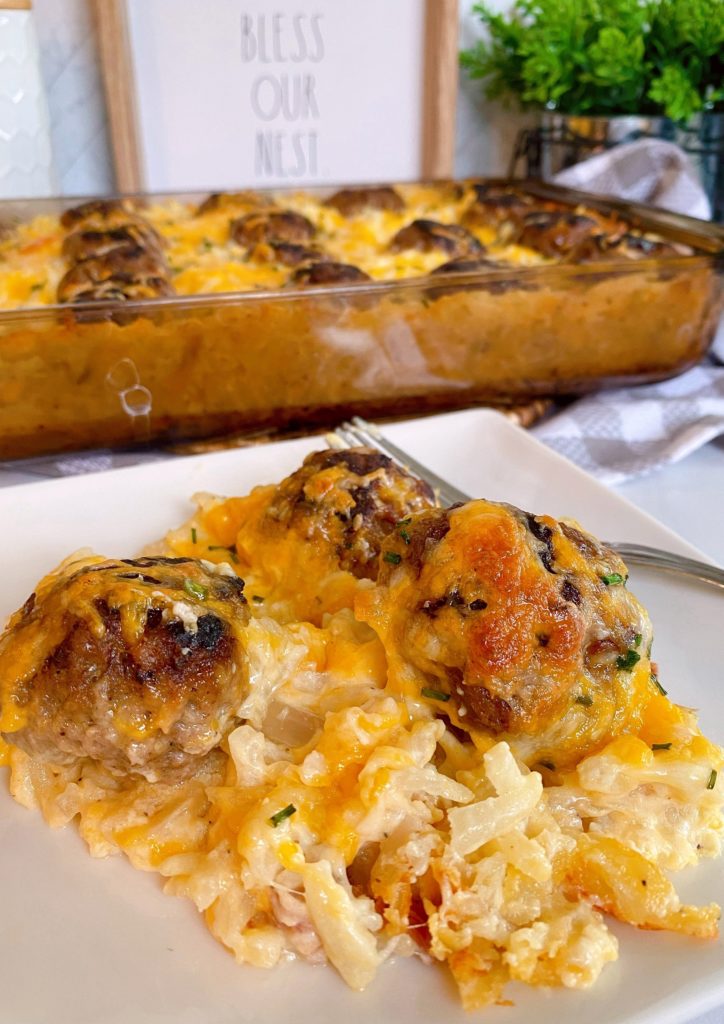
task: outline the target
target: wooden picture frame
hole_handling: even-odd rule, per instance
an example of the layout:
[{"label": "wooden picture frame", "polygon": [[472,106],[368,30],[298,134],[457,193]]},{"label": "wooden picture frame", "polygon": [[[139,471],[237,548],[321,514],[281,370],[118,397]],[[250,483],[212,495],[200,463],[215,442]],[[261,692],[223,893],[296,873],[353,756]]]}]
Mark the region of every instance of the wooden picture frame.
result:
[{"label": "wooden picture frame", "polygon": [[[421,179],[440,179],[452,176],[453,168],[458,71],[458,0],[418,0],[424,7],[424,51],[422,56],[423,78],[420,98],[422,106],[419,164]],[[146,186],[142,148],[140,140],[136,89],[130,42],[126,0],[90,0],[94,16],[109,124],[113,161],[118,189],[123,192],[143,191]]]}]

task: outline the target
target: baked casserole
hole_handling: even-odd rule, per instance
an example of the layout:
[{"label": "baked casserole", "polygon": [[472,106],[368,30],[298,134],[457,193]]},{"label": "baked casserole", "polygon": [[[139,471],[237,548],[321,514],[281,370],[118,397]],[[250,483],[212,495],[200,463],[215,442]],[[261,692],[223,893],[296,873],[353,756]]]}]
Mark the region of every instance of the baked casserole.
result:
[{"label": "baked casserole", "polygon": [[289,956],[332,965],[354,990],[364,989],[390,956],[413,956],[448,967],[468,1008],[503,1001],[508,981],[586,989],[618,954],[610,917],[643,929],[661,929],[704,941],[716,937],[719,907],[683,904],[667,874],[720,854],[724,835],[724,752],[702,735],[692,711],[672,703],[652,659],[652,626],[646,611],[628,588],[625,564],[578,524],[481,499],[443,510],[426,486],[369,449],[313,453],[286,479],[234,498],[199,495],[193,518],[140,556],[113,560],[79,552],[46,577],[12,618],[0,643],[0,730],[14,798],[56,826],[75,820],[94,857],[123,852],[136,867],[160,873],[169,892],[192,899],[214,936],[241,962],[268,968]]},{"label": "baked casserole", "polygon": [[660,379],[696,362],[711,339],[721,303],[716,267],[722,243],[693,221],[674,230],[664,215],[626,216],[608,204],[555,190],[481,181],[342,189],[330,195],[297,192],[215,194],[208,197],[92,200],[67,209],[0,210],[0,454],[9,457],[102,444],[125,444],[295,424],[328,422],[351,410],[386,413],[581,390],[608,383]]}]

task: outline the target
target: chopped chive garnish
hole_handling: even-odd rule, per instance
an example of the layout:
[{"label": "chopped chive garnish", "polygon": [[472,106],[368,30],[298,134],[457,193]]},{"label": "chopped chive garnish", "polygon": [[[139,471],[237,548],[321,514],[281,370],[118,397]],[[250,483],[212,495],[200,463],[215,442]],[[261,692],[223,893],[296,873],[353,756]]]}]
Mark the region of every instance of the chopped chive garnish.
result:
[{"label": "chopped chive garnish", "polygon": [[538,762],[540,766],[545,768],[550,771],[556,771],[555,765],[553,762],[546,760],[542,760]]},{"label": "chopped chive garnish", "polygon": [[575,702],[585,707],[590,707],[593,703],[593,699],[590,695],[586,694],[580,694],[575,698]]},{"label": "chopped chive garnish", "polygon": [[640,634],[635,634],[634,639],[634,647],[639,647],[641,643],[642,639],[642,635]]},{"label": "chopped chive garnish", "polygon": [[631,671],[638,661],[640,661],[640,656],[634,649],[628,649],[625,655],[618,657],[616,663],[618,668],[627,671]]},{"label": "chopped chive garnish", "polygon": [[401,561],[401,555],[395,552],[385,552],[383,560],[391,564],[398,565]]},{"label": "chopped chive garnish", "polygon": [[658,677],[655,673],[651,673],[650,677],[652,682],[662,695],[666,696],[667,692],[659,682]]},{"label": "chopped chive garnish", "polygon": [[398,521],[397,525],[403,527],[410,525],[412,521],[412,517],[408,517]]},{"label": "chopped chive garnish", "polygon": [[197,543],[197,532],[196,528],[191,527],[191,539],[193,544],[196,545]]},{"label": "chopped chive garnish", "polygon": [[398,531],[400,536],[403,540],[405,544],[410,545],[410,535],[406,529],[403,528]]},{"label": "chopped chive garnish", "polygon": [[652,750],[669,750],[673,744],[670,742],[666,743],[656,743],[652,744]]},{"label": "chopped chive garnish", "polygon": [[284,808],[272,815],[269,820],[273,827],[277,827],[281,823],[296,813],[296,809],[293,804],[289,804]]},{"label": "chopped chive garnish", "polygon": [[254,602],[259,604],[264,602],[264,597],[260,595],[255,594],[251,596]]},{"label": "chopped chive garnish", "polygon": [[31,293],[34,293],[40,290],[43,286],[44,282],[35,282],[31,287],[30,289]]},{"label": "chopped chive garnish", "polygon": [[600,577],[603,583],[607,586],[616,585],[620,585],[625,583],[625,578],[622,574],[615,573],[605,574]]},{"label": "chopped chive garnish", "polygon": [[430,688],[424,687],[421,690],[421,694],[425,697],[442,702],[446,702],[450,700],[450,694]]},{"label": "chopped chive garnish", "polygon": [[707,790],[713,790],[716,784],[718,774],[716,770],[712,768],[706,787]]},{"label": "chopped chive garnish", "polygon": [[238,563],[238,557],[236,552],[234,548],[223,545],[209,545],[208,548],[209,551],[214,551],[221,550],[226,552],[230,557],[232,562]]},{"label": "chopped chive garnish", "polygon": [[187,578],[184,582],[184,589],[186,593],[195,598],[202,601],[206,600],[208,593],[207,588]]},{"label": "chopped chive garnish", "polygon": [[212,241],[205,237],[202,241],[203,248],[207,250],[207,251],[213,248],[213,244]]}]

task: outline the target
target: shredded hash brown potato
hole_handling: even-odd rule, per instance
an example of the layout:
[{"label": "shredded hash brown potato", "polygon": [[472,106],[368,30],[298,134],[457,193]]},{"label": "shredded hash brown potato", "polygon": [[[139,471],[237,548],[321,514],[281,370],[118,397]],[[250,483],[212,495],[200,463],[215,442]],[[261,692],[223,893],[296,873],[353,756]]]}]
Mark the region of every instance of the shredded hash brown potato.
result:
[{"label": "shredded hash brown potato", "polygon": [[[651,626],[644,610],[625,588],[625,566],[579,527],[485,502],[444,511],[379,457],[360,451],[344,460],[319,453],[279,486],[258,488],[246,497],[197,496],[194,517],[143,557],[119,563],[77,554],[50,575],[11,620],[0,647],[0,756],[9,765],[11,795],[56,828],[75,820],[94,857],[124,853],[135,867],[161,874],[167,892],[193,900],[213,935],[241,962],[269,968],[288,956],[333,965],[352,990],[364,990],[389,956],[414,956],[448,965],[467,1009],[502,1001],[507,982],[586,989],[618,954],[606,917],[703,939],[716,938],[719,907],[682,905],[667,874],[721,853],[724,830],[724,752],[700,733],[695,714],[666,697],[650,661]],[[490,639],[476,623],[506,608],[505,668],[480,674],[481,634],[490,661]],[[87,627],[98,646],[99,672],[73,678],[74,638]],[[503,692],[519,718],[472,720],[476,686],[486,691],[486,710]],[[503,528],[506,550],[477,566],[470,552]],[[122,673],[124,720],[108,733],[103,723],[114,716],[114,673]],[[512,631],[521,602],[536,593],[541,617]],[[193,658],[216,683],[202,696],[185,666]],[[541,710],[540,687],[547,681],[556,698]],[[69,746],[68,728],[81,721],[82,737]],[[625,705],[626,715],[611,713],[610,702]],[[548,737],[541,749],[529,730]],[[427,642],[418,616],[429,622]]]}]

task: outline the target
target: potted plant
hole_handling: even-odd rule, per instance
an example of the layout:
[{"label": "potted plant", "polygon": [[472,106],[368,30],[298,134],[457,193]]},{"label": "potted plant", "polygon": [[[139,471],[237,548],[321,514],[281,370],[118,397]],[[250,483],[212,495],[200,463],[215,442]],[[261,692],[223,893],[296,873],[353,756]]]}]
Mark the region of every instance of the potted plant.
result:
[{"label": "potted plant", "polygon": [[522,108],[541,110],[541,128],[535,142],[543,157],[539,168],[544,177],[604,147],[650,134],[676,141],[694,156],[711,199],[721,190],[724,140],[724,0],[516,0],[508,13],[496,13],[484,2],[472,6],[487,30],[487,37],[460,55],[461,64],[471,77],[483,80],[488,98],[515,99]]}]

